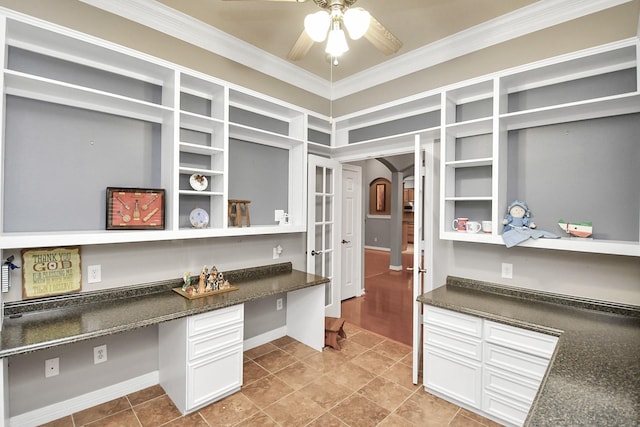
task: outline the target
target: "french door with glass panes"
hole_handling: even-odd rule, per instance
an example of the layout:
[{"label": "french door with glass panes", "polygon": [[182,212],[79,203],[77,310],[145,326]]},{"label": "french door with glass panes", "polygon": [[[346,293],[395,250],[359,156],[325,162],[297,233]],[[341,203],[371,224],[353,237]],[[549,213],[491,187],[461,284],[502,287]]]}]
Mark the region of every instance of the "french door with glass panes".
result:
[{"label": "french door with glass panes", "polygon": [[325,316],[340,317],[340,273],[339,232],[340,227],[339,216],[340,210],[337,202],[340,201],[341,183],[341,164],[337,161],[312,155],[309,155],[308,164],[308,205],[307,244],[307,272],[319,275],[331,279],[325,286]]}]

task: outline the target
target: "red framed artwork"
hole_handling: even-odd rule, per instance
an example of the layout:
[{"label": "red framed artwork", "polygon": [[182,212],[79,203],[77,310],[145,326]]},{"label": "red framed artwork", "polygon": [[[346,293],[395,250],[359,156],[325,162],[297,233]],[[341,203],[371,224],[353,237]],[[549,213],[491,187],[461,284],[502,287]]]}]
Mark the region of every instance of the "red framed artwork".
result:
[{"label": "red framed artwork", "polygon": [[106,193],[106,227],[108,230],[123,229],[134,229],[138,230],[147,229],[156,229],[161,230],[165,228],[165,191],[161,189],[120,188],[108,187]]}]

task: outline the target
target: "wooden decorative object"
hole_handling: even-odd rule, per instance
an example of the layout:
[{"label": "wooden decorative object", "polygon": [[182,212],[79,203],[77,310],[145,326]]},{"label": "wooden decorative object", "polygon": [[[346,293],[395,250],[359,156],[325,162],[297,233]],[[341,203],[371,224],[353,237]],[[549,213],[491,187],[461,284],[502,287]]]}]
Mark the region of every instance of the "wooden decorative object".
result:
[{"label": "wooden decorative object", "polygon": [[189,300],[197,299],[213,295],[234,291],[239,289],[238,287],[231,285],[230,287],[213,291],[208,291],[200,293],[194,295],[182,290],[181,287],[172,288],[173,291],[181,295],[186,298],[191,299]]},{"label": "wooden decorative object", "polygon": [[228,199],[228,217],[229,225],[232,226],[242,227],[243,223],[243,218],[245,218],[247,228],[251,225],[250,221],[249,208],[250,200]]}]

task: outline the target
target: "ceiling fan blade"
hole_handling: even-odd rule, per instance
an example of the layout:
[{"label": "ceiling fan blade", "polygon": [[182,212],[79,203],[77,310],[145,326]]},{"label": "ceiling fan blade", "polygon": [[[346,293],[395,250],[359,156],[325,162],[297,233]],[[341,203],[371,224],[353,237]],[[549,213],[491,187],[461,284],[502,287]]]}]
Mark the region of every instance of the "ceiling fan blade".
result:
[{"label": "ceiling fan blade", "polygon": [[314,42],[304,29],[299,37],[289,52],[287,58],[294,61],[301,59],[307,54],[313,45]]},{"label": "ceiling fan blade", "polygon": [[403,43],[372,16],[371,17],[370,25],[364,37],[368,40],[379,50],[385,55],[389,55],[395,53],[402,47]]}]

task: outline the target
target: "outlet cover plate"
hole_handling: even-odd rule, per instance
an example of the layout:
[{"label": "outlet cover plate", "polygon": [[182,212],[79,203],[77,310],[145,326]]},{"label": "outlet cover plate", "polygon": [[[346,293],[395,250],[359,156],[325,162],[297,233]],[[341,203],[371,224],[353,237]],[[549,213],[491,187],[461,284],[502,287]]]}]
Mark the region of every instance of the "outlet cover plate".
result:
[{"label": "outlet cover plate", "polygon": [[101,282],[101,265],[91,265],[87,267],[87,283],[96,283]]}]

